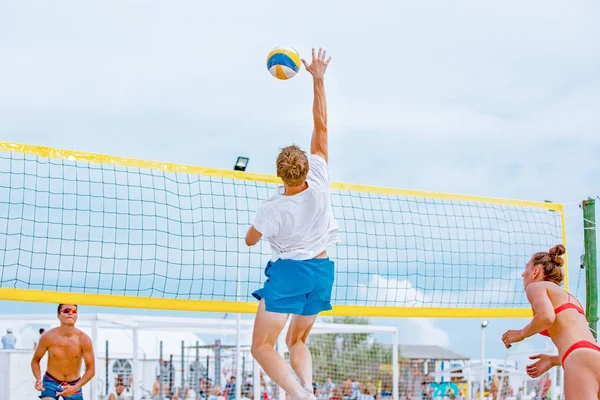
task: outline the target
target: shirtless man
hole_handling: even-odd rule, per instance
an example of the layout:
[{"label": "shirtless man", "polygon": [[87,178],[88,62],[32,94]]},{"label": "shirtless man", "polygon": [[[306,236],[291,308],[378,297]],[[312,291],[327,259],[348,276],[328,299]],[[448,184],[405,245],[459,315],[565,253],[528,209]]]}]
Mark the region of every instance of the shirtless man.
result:
[{"label": "shirtless man", "polygon": [[[58,318],[61,326],[50,330],[42,335],[36,348],[31,364],[32,371],[36,380],[35,388],[41,392],[40,399],[45,400],[57,400],[61,395],[64,400],[83,400],[81,388],[95,375],[95,363],[92,343],[89,336],[75,327],[77,319],[77,305],[67,304],[58,304]],[[40,361],[47,351],[48,359],[47,371],[42,380],[41,374]],[[86,372],[80,379],[81,362],[85,360]]]}]

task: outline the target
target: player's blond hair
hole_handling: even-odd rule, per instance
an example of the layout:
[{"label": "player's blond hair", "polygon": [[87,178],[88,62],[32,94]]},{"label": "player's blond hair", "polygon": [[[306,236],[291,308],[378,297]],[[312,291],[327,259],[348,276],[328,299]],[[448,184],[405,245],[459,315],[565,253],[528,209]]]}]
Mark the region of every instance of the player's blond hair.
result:
[{"label": "player's blond hair", "polygon": [[559,244],[552,248],[547,252],[539,252],[533,255],[531,259],[533,266],[541,266],[544,272],[544,280],[547,281],[553,282],[559,285],[563,284],[564,275],[563,268],[564,260],[562,256],[566,253],[565,245]]},{"label": "player's blond hair", "polygon": [[289,186],[297,186],[301,185],[305,182],[309,167],[308,158],[305,152],[299,147],[295,145],[291,145],[282,149],[277,158],[276,165],[278,175],[282,180],[285,183]]}]

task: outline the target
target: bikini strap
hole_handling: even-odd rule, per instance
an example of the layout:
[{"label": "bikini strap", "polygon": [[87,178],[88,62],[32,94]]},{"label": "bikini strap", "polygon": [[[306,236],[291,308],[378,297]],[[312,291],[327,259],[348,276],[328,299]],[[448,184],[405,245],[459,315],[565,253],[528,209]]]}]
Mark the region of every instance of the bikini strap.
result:
[{"label": "bikini strap", "polygon": [[[569,293],[570,292],[567,292],[569,299],[568,304],[573,304],[581,314],[585,316],[585,311],[580,301]],[[571,298],[574,298],[577,302],[577,304],[571,302]]]}]

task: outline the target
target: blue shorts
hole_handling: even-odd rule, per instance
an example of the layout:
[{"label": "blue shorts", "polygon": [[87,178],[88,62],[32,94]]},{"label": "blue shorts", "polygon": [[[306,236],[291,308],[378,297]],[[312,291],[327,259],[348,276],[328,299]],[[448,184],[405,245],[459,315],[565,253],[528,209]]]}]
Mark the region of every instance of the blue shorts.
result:
[{"label": "blue shorts", "polygon": [[317,258],[308,260],[296,260],[280,259],[274,262],[270,261],[267,265],[265,272],[267,279],[263,287],[251,294],[258,300],[264,299],[266,311],[273,312],[308,316],[317,314],[322,311],[331,310],[331,297],[334,280],[334,263],[328,258]]},{"label": "blue shorts", "polygon": [[[79,380],[79,379],[69,382],[64,382],[57,379],[52,376],[46,372],[47,373],[43,376],[42,383],[44,390],[41,392],[40,399],[51,398],[57,400],[59,396],[56,394],[63,391],[65,386],[69,385],[70,386],[75,385]],[[60,397],[65,400],[83,400],[82,391],[80,388],[75,394],[70,397]]]}]

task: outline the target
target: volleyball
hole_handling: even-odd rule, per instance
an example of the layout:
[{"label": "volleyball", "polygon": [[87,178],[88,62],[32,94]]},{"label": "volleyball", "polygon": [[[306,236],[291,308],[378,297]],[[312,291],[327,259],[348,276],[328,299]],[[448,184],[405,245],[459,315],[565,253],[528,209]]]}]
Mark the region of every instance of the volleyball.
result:
[{"label": "volleyball", "polygon": [[283,80],[287,80],[292,78],[296,75],[300,68],[301,61],[300,56],[296,50],[290,47],[277,47],[270,52],[267,58],[267,68],[272,75],[278,79]]}]

